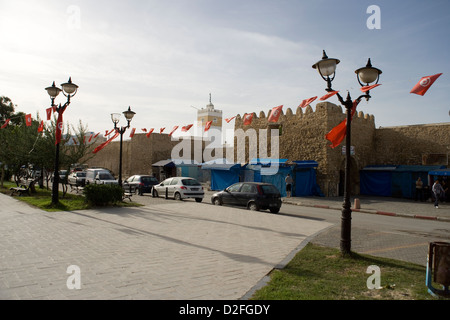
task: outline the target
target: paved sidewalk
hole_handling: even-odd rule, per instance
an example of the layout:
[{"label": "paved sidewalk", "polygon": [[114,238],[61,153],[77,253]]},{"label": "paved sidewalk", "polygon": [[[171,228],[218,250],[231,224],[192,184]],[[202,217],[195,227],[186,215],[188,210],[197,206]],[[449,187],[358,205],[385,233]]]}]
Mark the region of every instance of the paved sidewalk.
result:
[{"label": "paved sidewalk", "polygon": [[[204,206],[205,211],[198,210],[203,206],[193,202],[170,202],[135,208],[113,208],[67,212],[50,213],[39,210],[9,196],[0,195],[0,299],[150,299],[159,300],[202,299],[235,300],[241,298],[275,267],[281,267],[289,261],[285,258],[298,251],[308,238],[331,225],[325,222],[301,219],[293,217],[219,207]],[[81,289],[70,290],[66,282],[77,274],[67,272],[69,266],[79,266]]]}]

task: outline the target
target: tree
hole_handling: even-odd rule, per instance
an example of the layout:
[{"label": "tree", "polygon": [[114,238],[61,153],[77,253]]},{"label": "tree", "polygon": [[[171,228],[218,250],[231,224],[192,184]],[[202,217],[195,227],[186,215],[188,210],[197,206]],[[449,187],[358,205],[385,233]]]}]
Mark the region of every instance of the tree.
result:
[{"label": "tree", "polygon": [[13,172],[17,166],[17,159],[23,155],[22,151],[25,149],[23,136],[30,130],[22,130],[18,128],[25,127],[25,113],[21,112],[15,113],[15,109],[16,105],[13,104],[10,98],[1,95],[0,100],[0,125],[4,125],[8,119],[9,121],[6,127],[0,130],[0,168],[1,172],[0,183],[2,187],[5,179],[6,173],[5,169],[8,168],[8,173]]},{"label": "tree", "polygon": [[[41,121],[38,114],[30,126],[25,126],[25,112],[14,113],[16,107],[8,97],[0,97],[0,124],[3,125],[6,120],[10,119],[9,123],[4,129],[0,129],[0,167],[2,172],[1,181],[2,187],[5,176],[5,168],[7,167],[9,172],[13,174],[18,184],[18,179],[25,178],[29,178],[29,168],[40,169],[42,178],[39,186],[43,187],[44,174],[48,185],[49,173],[54,171],[56,146],[55,144],[56,122],[56,117],[53,118],[50,123],[45,126],[42,132],[38,132],[38,128]],[[88,131],[87,127],[80,121],[77,129],[73,125],[71,130],[68,124],[65,125],[64,134],[60,144],[60,167],[70,169],[71,165],[77,163],[83,158],[92,153],[93,144],[84,142],[90,137],[87,137]],[[70,143],[74,137],[78,144]]]}]

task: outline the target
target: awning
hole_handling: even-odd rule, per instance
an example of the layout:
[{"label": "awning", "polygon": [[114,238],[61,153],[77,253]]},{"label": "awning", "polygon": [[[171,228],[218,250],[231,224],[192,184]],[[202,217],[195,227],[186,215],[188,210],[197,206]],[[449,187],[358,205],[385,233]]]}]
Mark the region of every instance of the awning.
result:
[{"label": "awning", "polygon": [[242,166],[239,164],[203,164],[201,168],[201,169],[208,170],[227,170],[238,169]]},{"label": "awning", "polygon": [[248,163],[251,165],[256,165],[269,166],[273,164],[277,164],[279,165],[286,164],[288,160],[289,159],[281,159],[263,158],[254,158]]},{"label": "awning", "polygon": [[429,172],[428,174],[434,176],[450,176],[450,169],[437,169],[439,170],[434,170]]},{"label": "awning", "polygon": [[293,161],[297,168],[305,168],[318,167],[318,162],[314,161],[311,161],[308,160],[304,161]]},{"label": "awning", "polygon": [[168,160],[162,160],[157,162],[151,165],[154,167],[175,167],[175,163],[170,159],[166,159]]}]

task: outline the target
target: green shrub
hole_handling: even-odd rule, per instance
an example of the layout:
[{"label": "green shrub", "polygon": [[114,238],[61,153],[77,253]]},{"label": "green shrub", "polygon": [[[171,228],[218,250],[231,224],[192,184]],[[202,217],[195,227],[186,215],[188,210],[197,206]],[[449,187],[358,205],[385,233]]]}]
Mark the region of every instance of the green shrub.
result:
[{"label": "green shrub", "polygon": [[89,184],[84,187],[84,192],[86,199],[86,201],[92,205],[99,206],[104,206],[110,204],[114,204],[122,201],[123,190],[121,186],[114,184]]}]

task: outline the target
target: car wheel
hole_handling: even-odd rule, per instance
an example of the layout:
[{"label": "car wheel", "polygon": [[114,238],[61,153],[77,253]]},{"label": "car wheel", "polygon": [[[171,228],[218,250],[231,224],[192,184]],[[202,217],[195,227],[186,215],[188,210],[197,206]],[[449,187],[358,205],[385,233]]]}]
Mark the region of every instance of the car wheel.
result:
[{"label": "car wheel", "polygon": [[222,200],[221,202],[220,198],[217,197],[213,199],[213,204],[219,206],[223,205],[222,204]]},{"label": "car wheel", "polygon": [[270,210],[269,208],[270,212],[275,214],[279,212],[280,210],[280,208],[270,208]]},{"label": "car wheel", "polygon": [[176,192],[174,195],[174,199],[178,201],[181,201],[182,200],[181,195],[179,192]]},{"label": "car wheel", "polygon": [[255,203],[257,202],[250,202],[248,205],[248,209],[252,211],[259,211],[259,208],[257,204]]},{"label": "car wheel", "polygon": [[203,199],[201,198],[195,198],[195,201],[199,203],[202,202]]},{"label": "car wheel", "polygon": [[157,198],[159,196],[157,191],[154,189],[153,190],[152,194],[154,198],[155,196]]}]

